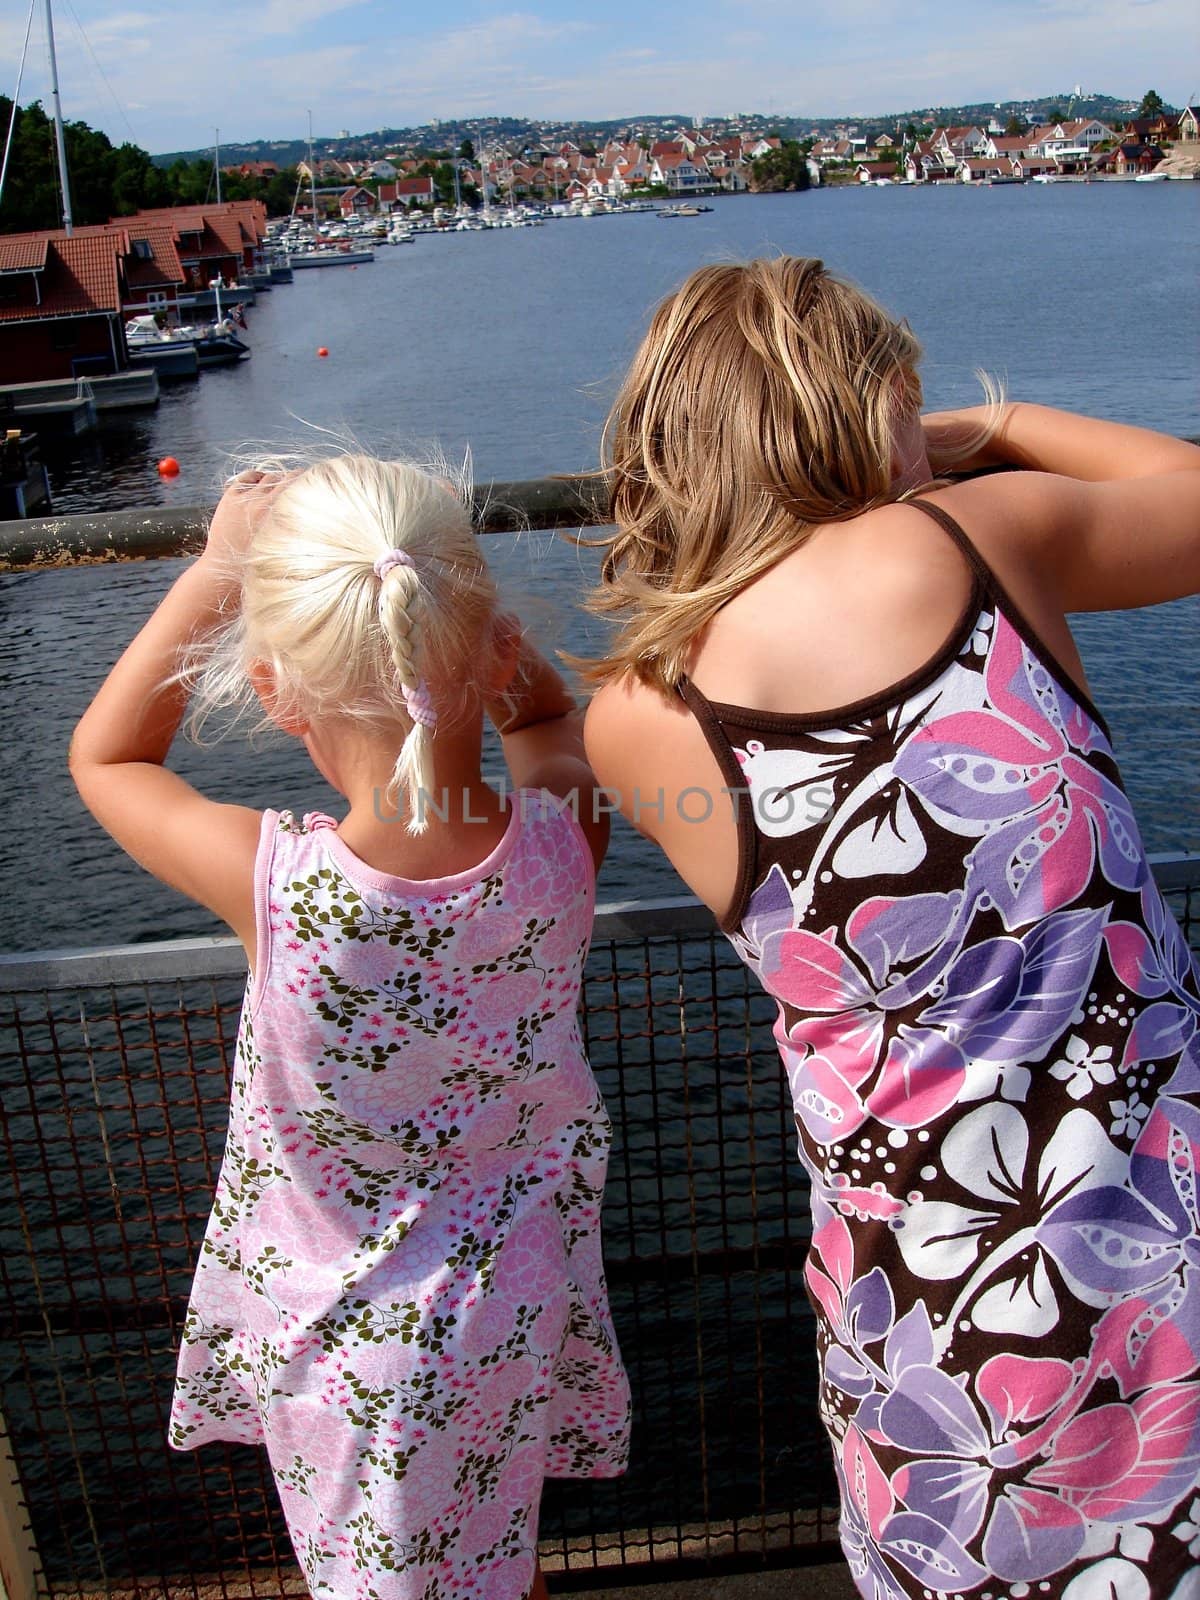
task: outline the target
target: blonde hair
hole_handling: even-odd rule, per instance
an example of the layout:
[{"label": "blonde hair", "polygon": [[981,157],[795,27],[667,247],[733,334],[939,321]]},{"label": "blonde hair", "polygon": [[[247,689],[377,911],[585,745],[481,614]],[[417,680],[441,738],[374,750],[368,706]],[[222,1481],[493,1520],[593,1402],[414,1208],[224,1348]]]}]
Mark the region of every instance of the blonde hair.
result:
[{"label": "blonde hair", "polygon": [[463,714],[488,665],[486,638],[495,607],[495,589],[472,527],[468,491],[416,466],[357,454],[333,456],[296,472],[277,490],[251,540],[240,567],[241,607],[228,626],[185,661],[181,676],[194,692],[190,729],[198,735],[215,708],[245,709],[257,703],[248,674],[257,661],[267,664],[275,681],[269,721],[352,719],[373,727],[403,731],[389,792],[404,787],[410,833],[420,833],[427,824],[420,793],[433,791],[433,722]]},{"label": "blonde hair", "polygon": [[667,692],[683,676],[692,642],[723,605],[802,542],[815,525],[846,519],[902,496],[892,473],[897,424],[920,409],[919,345],[914,335],[860,290],[836,278],[816,259],[781,257],[701,268],[660,305],[620,390],[606,427],[606,452],[611,462],[614,535],[606,540],[601,584],[588,602],[595,611],[625,613],[625,622],[604,657],[581,665],[587,676],[601,682],[628,671]]}]

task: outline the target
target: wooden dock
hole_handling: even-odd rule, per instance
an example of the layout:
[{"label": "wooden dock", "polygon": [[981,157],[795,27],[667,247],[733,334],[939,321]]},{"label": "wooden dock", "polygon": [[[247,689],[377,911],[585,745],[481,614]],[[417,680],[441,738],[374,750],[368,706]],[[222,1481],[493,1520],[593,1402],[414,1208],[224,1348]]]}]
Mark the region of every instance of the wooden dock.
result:
[{"label": "wooden dock", "polygon": [[52,433],[75,435],[92,430],[100,413],[154,407],[159,401],[158,377],[153,370],[139,368],[114,374],[74,379],[49,380],[0,386],[0,419],[12,418],[42,434]]}]

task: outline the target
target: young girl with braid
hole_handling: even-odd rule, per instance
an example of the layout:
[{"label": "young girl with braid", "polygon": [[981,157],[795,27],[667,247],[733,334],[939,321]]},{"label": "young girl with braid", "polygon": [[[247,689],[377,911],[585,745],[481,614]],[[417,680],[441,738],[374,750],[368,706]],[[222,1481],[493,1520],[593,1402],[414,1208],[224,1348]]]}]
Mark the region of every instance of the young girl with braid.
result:
[{"label": "young girl with braid", "polygon": [[[296,1553],[315,1600],[519,1600],[546,1595],[535,1552],[543,1477],[608,1477],[624,1470],[630,1403],[607,1304],[598,1228],[610,1128],[576,1030],[576,1008],[605,831],[594,815],[573,700],[497,602],[464,502],[443,480],[410,466],[347,455],[287,475],[242,474],[220,500],[203,554],[181,577],[117,664],[75,732],[70,766],[86,805],[140,863],[223,918],[244,943],[251,969],[236,1051],[228,1142],[183,1334],[169,1437],[180,1450],[218,1439],[266,1445]],[[199,716],[220,703],[245,702],[304,744],[316,767],[349,803],[342,820],[218,804],[163,767],[193,686]],[[495,717],[515,790],[506,800],[480,772],[483,713]],[[580,823],[562,797],[581,794]]]}]

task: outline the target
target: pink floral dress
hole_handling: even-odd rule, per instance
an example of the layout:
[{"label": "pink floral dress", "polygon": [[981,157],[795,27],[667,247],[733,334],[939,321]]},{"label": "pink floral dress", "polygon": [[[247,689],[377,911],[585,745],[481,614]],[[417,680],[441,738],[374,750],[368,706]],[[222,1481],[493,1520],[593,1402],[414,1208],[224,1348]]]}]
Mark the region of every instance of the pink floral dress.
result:
[{"label": "pink floral dress", "polygon": [[842,1489],[842,1544],[865,1600],[1200,1600],[1200,986],[1184,940],[1152,878],[1101,716],[1033,632],[960,530],[939,508],[918,502],[958,543],[975,573],[974,591],[952,640],[927,666],[876,697],[825,714],[786,716],[709,703],[691,684],[683,688],[740,803],[742,882],[724,927],[780,1007],[776,1029],[813,1196],[813,1237],[805,1275],[818,1322],[822,1408]]},{"label": "pink floral dress", "polygon": [[594,866],[579,826],[548,794],[518,791],[505,836],[477,870],[419,883],[380,874],[353,856],[328,817],[265,813],[256,874],[259,950],[238,1036],[227,1147],[184,1330],[169,1436],[179,1450],[219,1439],[266,1445],[297,1556],[316,1600],[521,1600],[532,1582],[543,1477],[611,1477],[626,1467],[630,1397],[611,1322],[601,1260],[600,1211],[611,1128],[582,1048],[575,1016],[593,909]]}]

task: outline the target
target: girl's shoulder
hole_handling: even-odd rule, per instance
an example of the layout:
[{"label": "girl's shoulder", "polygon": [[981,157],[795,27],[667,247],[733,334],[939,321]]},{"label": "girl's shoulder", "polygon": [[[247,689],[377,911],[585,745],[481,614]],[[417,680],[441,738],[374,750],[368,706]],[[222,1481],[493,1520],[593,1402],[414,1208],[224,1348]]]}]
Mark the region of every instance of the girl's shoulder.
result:
[{"label": "girl's shoulder", "polygon": [[342,884],[368,899],[382,898],[390,903],[429,901],[471,891],[485,882],[513,878],[518,885],[527,879],[529,861],[553,862],[560,876],[570,871],[581,885],[594,886],[595,868],[584,825],[597,801],[591,791],[577,790],[562,796],[541,788],[524,787],[506,792],[509,823],[495,847],[472,868],[437,878],[408,878],[377,870],[354,854],[341,837],[337,819],[318,811],[297,814],[288,809],[264,812],[257,867],[260,894],[270,888],[300,887],[336,897]]},{"label": "girl's shoulder", "polygon": [[513,791],[507,799],[519,828],[514,857],[554,858],[560,870],[573,872],[580,881],[594,886],[596,871],[586,828],[600,813],[598,809],[605,804],[603,793],[593,788],[575,789],[562,796],[546,789],[525,787]]}]

